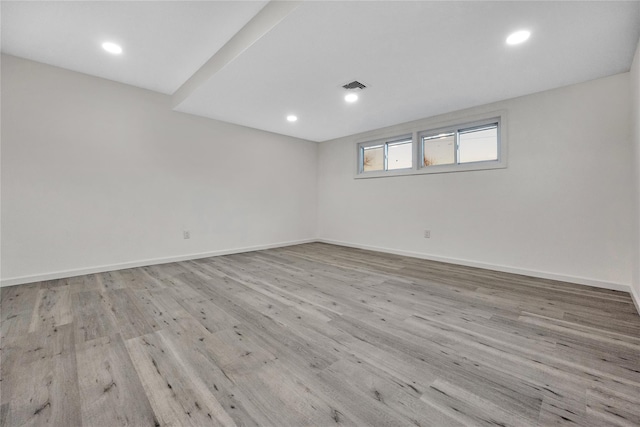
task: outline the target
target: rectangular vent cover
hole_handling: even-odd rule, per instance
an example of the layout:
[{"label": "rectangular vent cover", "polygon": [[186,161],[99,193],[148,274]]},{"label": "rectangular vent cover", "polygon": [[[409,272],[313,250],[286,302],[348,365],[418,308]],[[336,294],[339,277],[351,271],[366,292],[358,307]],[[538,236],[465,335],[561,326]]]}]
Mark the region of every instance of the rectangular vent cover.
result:
[{"label": "rectangular vent cover", "polygon": [[342,86],[343,88],[348,89],[363,89],[367,87],[363,84],[357,81],[352,81],[354,82],[351,82]]}]

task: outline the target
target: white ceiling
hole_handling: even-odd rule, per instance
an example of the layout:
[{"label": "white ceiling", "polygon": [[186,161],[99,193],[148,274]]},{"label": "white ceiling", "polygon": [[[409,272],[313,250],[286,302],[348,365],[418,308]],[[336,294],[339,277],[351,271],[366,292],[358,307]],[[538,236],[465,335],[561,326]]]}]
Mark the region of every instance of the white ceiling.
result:
[{"label": "white ceiling", "polygon": [[[2,52],[92,75],[168,94],[172,94],[243,26],[266,5],[268,1],[237,2],[143,1],[1,1]],[[113,41],[123,46],[123,55],[113,57],[102,50],[101,44],[105,41]]]},{"label": "white ceiling", "polygon": [[[2,2],[2,48],[3,52],[166,93],[173,93],[196,72],[197,77],[175,97],[176,110],[306,139],[320,141],[628,71],[640,33],[640,1],[574,2],[304,2],[281,20],[269,16],[263,2],[48,2]],[[341,85],[356,79],[368,85],[355,104],[345,104]],[[509,32],[525,27],[533,32],[529,41],[521,46],[507,46],[504,41]],[[105,37],[121,42],[126,52],[122,57],[111,57],[98,47]],[[241,29],[254,15],[265,20],[252,40]],[[237,33],[232,55],[219,49]],[[210,57],[218,66],[198,70]],[[287,114],[296,114],[300,119],[293,124],[284,120]]]}]

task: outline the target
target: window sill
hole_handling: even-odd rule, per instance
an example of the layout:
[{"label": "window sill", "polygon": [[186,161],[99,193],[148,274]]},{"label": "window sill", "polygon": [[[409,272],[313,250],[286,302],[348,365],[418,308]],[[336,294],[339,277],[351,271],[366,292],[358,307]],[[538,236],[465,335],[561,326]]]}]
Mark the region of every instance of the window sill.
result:
[{"label": "window sill", "polygon": [[503,169],[507,168],[506,162],[479,162],[475,163],[470,163],[462,165],[449,165],[431,166],[418,169],[407,169],[391,171],[367,172],[360,173],[355,175],[353,179],[361,179],[378,178],[402,176],[423,175],[459,172],[477,171],[486,170]]}]

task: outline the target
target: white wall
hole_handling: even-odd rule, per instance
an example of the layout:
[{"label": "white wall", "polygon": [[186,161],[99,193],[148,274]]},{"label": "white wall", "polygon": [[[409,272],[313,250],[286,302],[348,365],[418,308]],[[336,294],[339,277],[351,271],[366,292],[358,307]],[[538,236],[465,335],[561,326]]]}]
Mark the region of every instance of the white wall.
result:
[{"label": "white wall", "polygon": [[[637,52],[632,72],[319,144],[170,111],[168,96],[12,57],[2,55],[2,284],[11,284],[131,265],[303,241],[320,237],[324,240],[549,277],[622,289],[633,283],[636,296],[640,293],[640,271],[638,218],[640,179],[634,171],[640,164],[640,60]],[[509,146],[508,168],[486,171],[354,180],[355,140],[428,128],[440,121],[506,109]],[[181,239],[184,228],[192,232],[191,240]],[[424,229],[431,229],[432,239],[422,238]]]},{"label": "white wall", "polygon": [[[438,259],[449,259],[468,264],[626,290],[631,282],[633,237],[629,229],[632,219],[632,171],[629,117],[629,73],[619,75],[527,96],[430,119],[322,143],[319,148],[318,235],[322,240]],[[438,122],[500,109],[507,110],[508,168],[495,170],[366,179],[354,179],[355,155],[354,141],[436,127]],[[431,239],[425,239],[422,232],[431,229]]]},{"label": "white wall", "polygon": [[[196,254],[275,245],[314,238],[316,225],[317,144],[171,111],[169,97],[129,86],[9,56],[2,55],[2,206],[2,284],[34,281],[42,277],[65,276],[107,266],[144,264],[151,260],[192,256]],[[182,230],[191,230],[191,240],[183,240]]]},{"label": "white wall", "polygon": [[638,309],[640,312],[640,40],[635,53],[634,60],[630,72],[631,96],[631,127],[634,168],[634,175],[633,186],[635,190],[633,217],[634,233],[633,269],[632,292]]}]

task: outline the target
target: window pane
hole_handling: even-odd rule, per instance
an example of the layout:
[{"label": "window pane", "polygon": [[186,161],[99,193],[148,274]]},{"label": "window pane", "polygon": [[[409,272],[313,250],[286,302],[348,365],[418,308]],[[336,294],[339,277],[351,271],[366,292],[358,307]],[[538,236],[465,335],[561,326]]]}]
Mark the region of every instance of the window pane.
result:
[{"label": "window pane", "polygon": [[412,141],[403,141],[405,142],[389,143],[388,146],[388,170],[404,169],[413,167],[412,160]]},{"label": "window pane", "polygon": [[430,137],[425,137],[422,139],[423,143],[423,155],[424,153],[423,165],[428,166],[448,164],[453,164],[455,161],[455,140],[453,132]]},{"label": "window pane", "polygon": [[379,146],[365,147],[363,150],[363,171],[382,171],[384,168],[384,145]]},{"label": "window pane", "polygon": [[491,125],[491,127],[485,127],[480,129],[465,131],[460,131],[458,136],[459,144],[459,163],[464,163],[497,160],[498,158],[497,125]]}]

